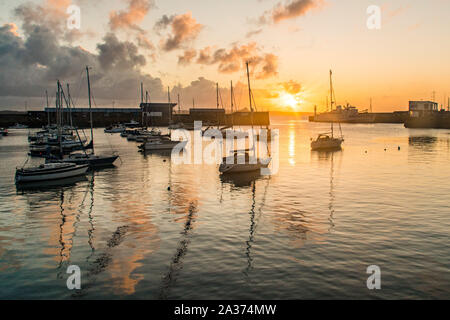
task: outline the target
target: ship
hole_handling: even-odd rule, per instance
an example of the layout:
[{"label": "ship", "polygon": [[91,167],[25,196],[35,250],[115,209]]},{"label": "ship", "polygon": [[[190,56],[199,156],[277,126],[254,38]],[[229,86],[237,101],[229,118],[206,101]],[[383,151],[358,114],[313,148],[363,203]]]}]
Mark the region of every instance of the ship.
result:
[{"label": "ship", "polygon": [[309,122],[328,122],[351,123],[375,123],[375,113],[370,113],[366,110],[361,112],[355,107],[348,104],[345,106],[338,105],[334,110],[328,112],[320,113],[315,112],[314,115],[309,118]]}]

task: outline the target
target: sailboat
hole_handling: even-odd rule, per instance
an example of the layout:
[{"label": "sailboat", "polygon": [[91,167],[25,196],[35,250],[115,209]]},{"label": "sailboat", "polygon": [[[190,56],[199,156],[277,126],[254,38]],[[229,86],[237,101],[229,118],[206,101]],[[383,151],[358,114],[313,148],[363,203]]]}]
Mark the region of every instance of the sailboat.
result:
[{"label": "sailboat", "polygon": [[[222,163],[219,167],[219,171],[223,174],[227,173],[244,172],[248,172],[260,170],[262,168],[267,168],[272,158],[262,160],[256,156],[255,141],[254,139],[251,147],[253,148],[249,149],[233,150],[231,155],[222,159]],[[253,115],[252,96],[250,84],[250,78],[249,71],[248,62],[246,62],[247,77],[248,81],[249,95],[249,99],[251,114],[252,130],[252,134],[253,132]],[[253,154],[251,156],[250,152],[251,150]],[[254,138],[253,133],[252,136]]]},{"label": "sailboat", "polygon": [[[84,164],[80,165],[73,163],[45,163],[47,164],[42,164],[36,167],[32,167],[26,168],[24,166],[21,168],[16,168],[15,179],[16,184],[45,181],[65,179],[79,176],[85,174],[88,169],[88,165]],[[57,117],[59,136],[58,134],[60,152],[62,152],[61,126],[60,122],[61,118]],[[58,101],[60,97],[59,85],[58,88]]]},{"label": "sailboat", "polygon": [[74,153],[70,154],[65,158],[58,160],[58,162],[68,163],[83,164],[88,164],[91,168],[98,167],[108,166],[112,165],[116,161],[119,156],[117,155],[96,155],[94,151],[94,145],[93,122],[92,112],[91,95],[91,90],[89,72],[89,68],[90,67],[86,66],[86,71],[88,87],[89,105],[90,116],[91,136],[92,149],[91,153],[87,153],[85,149],[82,153]]},{"label": "sailboat", "polygon": [[[326,133],[319,134],[317,138],[311,142],[311,149],[315,151],[316,150],[326,150],[341,149],[341,146],[344,141],[342,134],[342,130],[339,122],[340,133],[340,137],[334,137],[334,124],[332,120],[331,125],[331,131]],[[335,97],[332,82],[332,72],[330,69],[330,86],[331,106],[331,110],[333,110],[333,104],[335,104]]]}]

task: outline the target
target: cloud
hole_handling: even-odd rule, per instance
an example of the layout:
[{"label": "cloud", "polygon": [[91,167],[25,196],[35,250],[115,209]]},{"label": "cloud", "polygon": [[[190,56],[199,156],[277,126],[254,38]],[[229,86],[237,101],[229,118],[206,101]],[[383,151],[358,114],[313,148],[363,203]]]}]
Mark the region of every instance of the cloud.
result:
[{"label": "cloud", "polygon": [[189,49],[184,51],[183,55],[179,56],[178,59],[178,64],[183,65],[187,65],[191,63],[193,61],[197,54],[197,51],[194,49]]},{"label": "cloud", "polygon": [[[18,34],[16,25],[11,23],[0,26],[0,93],[0,104],[4,107],[5,103],[22,105],[25,97],[30,100],[31,105],[37,101],[41,106],[42,100],[34,97],[42,97],[47,89],[51,95],[54,91],[55,85],[57,79],[71,84],[75,87],[85,88],[86,84],[83,75],[83,70],[86,65],[92,66],[92,76],[93,90],[98,103],[106,101],[110,104],[113,99],[122,100],[128,105],[135,104],[139,97],[139,85],[142,80],[155,99],[162,99],[165,95],[161,79],[153,77],[143,72],[143,68],[146,64],[146,58],[139,52],[140,48],[132,42],[119,40],[113,33],[107,33],[97,46],[97,52],[90,52],[67,41],[67,35],[64,31],[65,16],[53,14],[59,8],[38,6],[30,3],[18,7],[14,11],[24,35]],[[84,88],[79,95],[82,99],[86,96]]]},{"label": "cloud", "polygon": [[279,23],[284,20],[293,19],[304,15],[311,10],[318,7],[319,5],[323,4],[323,0],[289,0],[284,2],[285,3],[280,2],[274,6],[271,10],[266,11],[258,20],[259,24]]},{"label": "cloud", "polygon": [[178,94],[180,94],[181,106],[185,109],[192,107],[193,100],[195,100],[195,107],[210,107],[215,106],[216,96],[216,83],[203,77],[200,77],[196,80],[192,81],[189,85],[185,87],[179,84],[172,88],[171,95],[175,97]]},{"label": "cloud", "polygon": [[127,0],[128,6],[125,10],[119,11],[110,11],[110,18],[109,22],[110,28],[114,31],[118,29],[130,29],[141,30],[141,28],[137,25],[145,18],[148,13],[150,9],[154,7],[154,1],[144,0]]},{"label": "cloud", "polygon": [[219,73],[233,73],[244,69],[245,63],[249,61],[256,73],[256,78],[263,79],[277,75],[278,61],[277,56],[271,53],[263,53],[262,51],[254,41],[243,45],[234,44],[231,49],[228,50],[224,48],[215,49],[209,46],[200,50],[195,63],[206,65],[217,65]]},{"label": "cloud", "polygon": [[289,81],[280,83],[280,85],[284,90],[286,92],[293,95],[300,93],[302,88],[301,84],[295,81],[291,80]]},{"label": "cloud", "polygon": [[262,31],[262,29],[259,29],[250,31],[246,34],[246,38],[249,38],[253,36],[261,33]]},{"label": "cloud", "polygon": [[31,3],[27,3],[20,5],[14,9],[14,16],[22,22],[22,28],[26,34],[32,33],[35,26],[40,25],[51,26],[52,31],[61,39],[68,42],[72,42],[79,39],[84,35],[91,35],[93,32],[81,32],[80,30],[74,29],[70,30],[66,26],[68,16],[66,12],[67,7],[71,4],[71,1],[65,0],[47,0],[41,5]]},{"label": "cloud", "polygon": [[169,16],[163,16],[155,25],[156,30],[162,30],[168,28],[170,25],[171,32],[165,40],[162,40],[161,45],[162,49],[166,51],[170,51],[182,48],[182,46],[191,41],[195,40],[203,28],[202,24],[197,23],[196,19],[192,17],[192,12],[188,12],[180,15]]}]

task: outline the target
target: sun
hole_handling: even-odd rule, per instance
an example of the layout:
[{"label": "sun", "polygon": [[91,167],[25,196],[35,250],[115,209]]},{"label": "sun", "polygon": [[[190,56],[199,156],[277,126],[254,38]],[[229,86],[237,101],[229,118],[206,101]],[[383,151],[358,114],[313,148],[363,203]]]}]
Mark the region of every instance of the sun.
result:
[{"label": "sun", "polygon": [[293,110],[296,111],[299,109],[300,101],[299,97],[296,97],[298,96],[287,93],[283,93],[280,97],[280,99],[284,106],[288,106],[289,107]]}]

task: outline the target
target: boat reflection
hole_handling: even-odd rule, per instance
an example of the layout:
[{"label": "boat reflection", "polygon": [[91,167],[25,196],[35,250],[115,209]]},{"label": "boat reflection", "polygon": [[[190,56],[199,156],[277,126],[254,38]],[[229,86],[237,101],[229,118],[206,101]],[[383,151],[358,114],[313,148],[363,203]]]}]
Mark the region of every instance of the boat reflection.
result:
[{"label": "boat reflection", "polygon": [[310,155],[320,161],[322,160],[329,161],[331,158],[332,162],[335,154],[341,155],[343,151],[341,150],[343,149],[332,149],[328,150],[312,150]]},{"label": "boat reflection", "polygon": [[163,278],[161,286],[159,295],[159,299],[169,299],[170,290],[175,283],[180,272],[183,266],[183,261],[188,249],[189,244],[196,217],[196,213],[198,209],[196,202],[191,202],[189,205],[188,211],[186,219],[182,233],[182,237],[179,242],[175,253],[171,261],[168,271]]},{"label": "boat reflection", "polygon": [[158,156],[164,158],[171,158],[172,150],[148,150],[144,151],[138,151],[144,156],[142,157],[147,158],[148,156],[152,157],[154,156]]},{"label": "boat reflection", "polygon": [[256,216],[256,183],[257,182],[253,181],[252,186],[252,201],[251,208],[249,213],[250,217],[249,237],[246,243],[246,249],[245,254],[247,258],[247,265],[243,273],[244,273],[247,278],[249,277],[250,273],[253,269],[253,263],[252,248],[254,241],[255,233],[265,205],[267,193],[269,185],[270,180],[268,179],[265,187],[264,192],[261,203],[258,210],[258,216]]},{"label": "boat reflection", "polygon": [[24,191],[44,192],[46,191],[57,190],[63,187],[67,187],[72,186],[82,181],[87,181],[86,176],[76,176],[78,177],[73,177],[62,179],[46,181],[33,182],[21,183],[16,185],[17,192],[23,194]]},{"label": "boat reflection", "polygon": [[231,185],[237,188],[248,187],[252,186],[252,185],[255,181],[260,180],[267,176],[261,176],[259,169],[258,171],[251,172],[233,173],[229,173],[220,175],[220,179],[222,183],[230,184]]},{"label": "boat reflection", "polygon": [[432,149],[434,145],[438,142],[438,138],[437,137],[427,136],[410,136],[408,139],[409,146],[422,149]]}]

